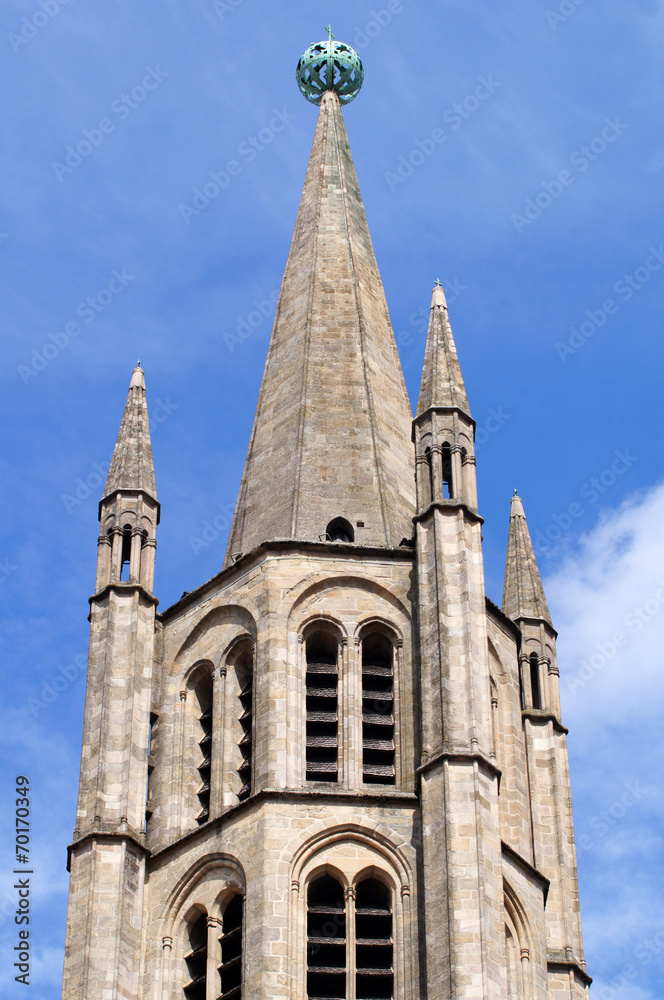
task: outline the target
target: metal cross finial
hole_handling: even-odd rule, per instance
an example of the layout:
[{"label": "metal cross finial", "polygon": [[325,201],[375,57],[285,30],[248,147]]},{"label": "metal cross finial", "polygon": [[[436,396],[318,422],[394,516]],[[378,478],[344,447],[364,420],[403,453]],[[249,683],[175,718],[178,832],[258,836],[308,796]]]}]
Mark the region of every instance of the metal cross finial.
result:
[{"label": "metal cross finial", "polygon": [[436,287],[442,287],[442,283],[439,278],[436,278],[435,283],[434,283]]},{"label": "metal cross finial", "polygon": [[331,25],[327,25],[326,27],[325,25],[325,29],[328,34],[329,38],[329,40],[331,40],[335,38],[335,36],[332,31]]},{"label": "metal cross finial", "polygon": [[515,488],[513,494],[513,496],[517,496],[518,494],[518,489]]},{"label": "metal cross finial", "polygon": [[139,368],[141,367],[141,363],[139,358],[137,361],[137,367]]}]

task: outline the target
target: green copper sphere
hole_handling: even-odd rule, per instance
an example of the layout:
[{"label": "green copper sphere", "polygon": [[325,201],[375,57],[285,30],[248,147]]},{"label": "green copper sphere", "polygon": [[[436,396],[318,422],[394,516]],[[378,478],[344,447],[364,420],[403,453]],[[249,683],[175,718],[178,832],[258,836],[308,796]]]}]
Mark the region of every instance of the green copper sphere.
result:
[{"label": "green copper sphere", "polygon": [[316,105],[320,105],[323,93],[330,89],[337,93],[342,104],[348,104],[356,97],[363,83],[364,71],[361,59],[353,48],[332,38],[328,40],[313,44],[307,49],[298,62],[296,73],[296,78],[300,91],[307,100]]}]

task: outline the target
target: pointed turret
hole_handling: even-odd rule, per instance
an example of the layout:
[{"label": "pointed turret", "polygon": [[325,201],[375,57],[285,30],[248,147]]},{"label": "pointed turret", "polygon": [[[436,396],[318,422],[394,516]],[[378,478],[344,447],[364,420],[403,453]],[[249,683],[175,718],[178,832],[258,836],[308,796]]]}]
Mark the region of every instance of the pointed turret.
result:
[{"label": "pointed turret", "polygon": [[117,490],[141,490],[151,495],[153,499],[157,499],[146,396],[144,372],[140,364],[133,371],[126,405],[107,478],[104,495],[106,499]]},{"label": "pointed turret", "polygon": [[523,619],[539,619],[551,625],[551,619],[526,519],[521,497],[515,492],[511,500],[510,520],[507,551],[503,599],[503,610],[506,615],[514,620]]},{"label": "pointed turret", "polygon": [[433,289],[427,338],[420,393],[417,410],[418,416],[433,407],[457,407],[470,415],[470,409],[450,324],[445,294],[441,285],[436,284]]},{"label": "pointed turret", "polygon": [[102,526],[100,535],[97,574],[97,592],[111,583],[122,581],[141,584],[147,591],[152,592],[154,572],[154,558],[156,545],[155,530],[160,518],[160,507],[157,498],[143,368],[138,364],[132,374],[127,401],[112,458],[102,500],[99,505],[99,519]]},{"label": "pointed turret", "polygon": [[450,324],[444,290],[437,281],[433,289],[427,340],[417,412],[413,425],[413,439],[416,451],[417,483],[417,509],[419,514],[427,510],[430,504],[450,500],[462,503],[473,509],[477,507],[474,445],[475,425],[471,413]]},{"label": "pointed turret", "polygon": [[[227,564],[235,554],[248,552],[264,540],[278,538],[313,540],[337,537],[371,545],[398,546],[402,538],[411,534],[414,502],[410,436],[411,411],[337,93],[328,89],[322,96],[316,132],[278,305],[252,434],[227,551]],[[330,526],[342,524],[340,533]]]}]

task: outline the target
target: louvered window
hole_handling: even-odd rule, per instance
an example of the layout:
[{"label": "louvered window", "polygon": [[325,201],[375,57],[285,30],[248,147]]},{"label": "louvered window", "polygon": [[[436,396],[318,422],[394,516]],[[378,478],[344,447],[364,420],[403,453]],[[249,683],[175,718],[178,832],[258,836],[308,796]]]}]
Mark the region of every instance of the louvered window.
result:
[{"label": "louvered window", "polygon": [[356,1000],[391,1000],[394,995],[393,947],[393,922],[391,906],[391,895],[386,886],[374,879],[369,879],[360,883],[357,888],[355,905],[356,987]]},{"label": "louvered window", "polygon": [[338,642],[332,634],[317,630],[306,641],[306,777],[308,781],[327,781],[336,782],[338,778]]},{"label": "louvered window", "polygon": [[218,1000],[241,1000],[242,994],[242,943],[243,901],[242,896],[236,895],[227,905],[223,915],[222,934],[220,939],[221,957],[221,964],[219,968],[220,982],[220,992]]},{"label": "louvered window", "polygon": [[446,442],[442,447],[442,468],[443,490],[443,498],[450,499],[455,496],[453,485],[451,450],[451,446]]},{"label": "louvered window", "polygon": [[185,956],[186,970],[186,984],[183,991],[186,1000],[206,1000],[206,985],[207,979],[206,975],[207,959],[207,916],[203,914],[189,927],[189,951]]},{"label": "louvered window", "polygon": [[239,719],[242,735],[239,743],[240,757],[240,765],[237,770],[243,784],[238,794],[240,801],[251,795],[252,787],[253,729],[253,651],[250,643],[243,643],[235,661],[235,665],[239,694],[239,706],[240,712]]},{"label": "louvered window", "polygon": [[307,997],[311,1000],[325,998],[346,999],[346,920],[344,896],[342,886],[330,876],[326,875],[310,884],[308,895],[307,926]]},{"label": "louvered window", "polygon": [[363,783],[368,784],[395,784],[395,743],[393,646],[388,638],[378,633],[371,633],[364,638],[362,644],[362,704],[363,756]]},{"label": "louvered window", "polygon": [[200,782],[197,792],[200,808],[196,818],[200,826],[209,820],[210,799],[211,759],[213,722],[212,701],[212,681],[211,676],[207,671],[199,680],[196,686],[196,694],[201,712],[198,718],[198,741],[199,758],[197,766]]}]

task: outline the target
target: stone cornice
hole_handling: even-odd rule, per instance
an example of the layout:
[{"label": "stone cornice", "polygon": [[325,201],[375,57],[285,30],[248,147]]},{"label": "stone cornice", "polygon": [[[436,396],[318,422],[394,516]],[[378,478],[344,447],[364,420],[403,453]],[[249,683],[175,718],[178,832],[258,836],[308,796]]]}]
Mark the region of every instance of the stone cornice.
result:
[{"label": "stone cornice", "polygon": [[89,831],[74,839],[67,849],[67,871],[71,872],[71,856],[75,849],[91,841],[117,842],[129,842],[146,858],[151,855],[141,835],[130,829],[120,830],[104,830],[100,829]]},{"label": "stone cornice", "polygon": [[591,976],[576,961],[563,959],[559,960],[555,959],[547,961],[547,971],[552,973],[559,972],[567,973],[574,972],[581,980],[585,985],[589,987],[593,981]]},{"label": "stone cornice", "polygon": [[550,721],[553,725],[554,730],[561,734],[567,735],[569,731],[551,711],[547,710],[543,710],[531,708],[522,709],[522,720],[530,719],[531,721],[544,722]]},{"label": "stone cornice", "polygon": [[419,806],[419,797],[415,792],[391,791],[376,792],[364,790],[356,791],[336,788],[331,785],[325,789],[269,789],[260,790],[196,829],[189,831],[164,847],[154,852],[145,851],[154,862],[172,853],[185,843],[190,843],[202,834],[222,828],[227,822],[262,802],[289,801],[309,801],[314,800],[332,802],[344,801],[357,803],[369,800],[373,803],[378,803],[413,808]]},{"label": "stone cornice", "polygon": [[308,552],[316,555],[351,556],[363,559],[387,559],[401,561],[412,561],[414,557],[414,547],[392,547],[366,546],[359,543],[350,543],[277,538],[265,541],[211,578],[188,593],[158,615],[159,621],[163,624],[170,617],[180,613],[189,606],[195,606],[205,591],[230,582],[239,573],[246,572],[252,561],[261,556],[285,552]]},{"label": "stone cornice", "polygon": [[134,591],[139,593],[150,603],[157,607],[159,603],[158,599],[152,594],[147,591],[141,584],[134,582],[128,582],[116,581],[107,585],[89,598],[90,605],[96,602],[110,592],[117,592],[128,593]]},{"label": "stone cornice", "polygon": [[442,750],[435,753],[423,764],[417,770],[416,774],[424,774],[442,762],[447,761],[466,763],[476,762],[492,777],[500,781],[502,774],[501,770],[488,758],[482,752],[469,750],[468,751],[458,750],[454,751],[446,750]]},{"label": "stone cornice", "polygon": [[484,520],[477,510],[469,506],[460,500],[452,499],[449,500],[435,501],[429,504],[425,510],[417,514],[413,518],[413,523],[417,523],[423,520],[434,510],[439,510],[444,512],[448,512],[456,510],[462,510],[467,519],[476,523],[483,524]]}]

